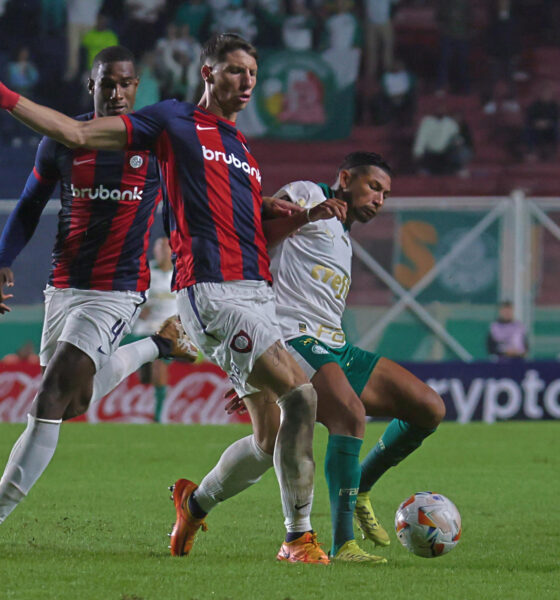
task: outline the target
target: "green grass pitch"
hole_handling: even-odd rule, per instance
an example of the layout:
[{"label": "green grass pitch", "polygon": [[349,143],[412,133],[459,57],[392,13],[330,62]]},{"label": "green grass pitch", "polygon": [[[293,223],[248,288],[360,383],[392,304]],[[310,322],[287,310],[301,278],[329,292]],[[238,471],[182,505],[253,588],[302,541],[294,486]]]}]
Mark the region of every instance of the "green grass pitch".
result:
[{"label": "green grass pitch", "polygon": [[[205,600],[424,599],[560,599],[560,511],[559,424],[553,422],[444,425],[416,453],[381,479],[372,494],[378,515],[392,536],[391,547],[377,551],[389,559],[388,565],[293,565],[274,561],[283,533],[281,507],[274,473],[270,470],[259,484],[217,508],[208,517],[209,532],[199,534],[190,558],[170,558],[167,534],[175,517],[167,486],[182,475],[197,481],[211,468],[227,444],[249,433],[247,426],[163,426],[70,424],[63,426],[60,443],[52,463],[27,498],[0,528],[0,599],[5,600]],[[448,495],[457,505],[463,517],[463,537],[452,553],[435,559],[422,559],[409,554],[394,537],[393,518],[397,505],[412,492],[430,489]],[[330,521],[323,467],[326,431],[318,425],[315,443],[317,474],[313,524],[326,548],[330,541]],[[4,463],[24,425],[1,424],[0,429],[0,464]],[[384,424],[368,424],[365,447],[372,447],[382,431]]]}]

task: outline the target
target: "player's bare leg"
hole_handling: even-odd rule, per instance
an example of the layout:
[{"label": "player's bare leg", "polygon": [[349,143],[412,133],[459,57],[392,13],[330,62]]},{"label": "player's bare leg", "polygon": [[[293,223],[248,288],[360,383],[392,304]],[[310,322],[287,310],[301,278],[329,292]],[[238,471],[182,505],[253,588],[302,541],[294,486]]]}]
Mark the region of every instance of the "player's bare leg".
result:
[{"label": "player's bare leg", "polygon": [[440,424],[445,415],[445,406],[440,396],[431,388],[402,366],[386,358],[380,358],[367,383],[361,395],[361,400],[368,416],[381,417],[392,417],[406,421],[418,427],[429,429],[434,429]]},{"label": "player's bare leg", "polygon": [[331,509],[332,529],[331,558],[338,561],[367,563],[374,565],[386,563],[386,559],[368,553],[359,547],[354,537],[353,520],[361,474],[359,456],[365,428],[365,409],[339,364],[334,361],[321,366],[311,379],[318,395],[317,420],[325,425],[329,431],[329,438],[325,462],[325,475],[328,485]]},{"label": "player's bare leg", "polygon": [[313,498],[314,467],[313,454],[313,433],[316,416],[317,394],[299,366],[281,343],[277,342],[258,358],[249,379],[249,384],[278,396],[277,403],[280,409],[280,422],[274,450],[274,465],[280,488],[287,533],[286,539],[278,554],[278,559],[293,562],[304,562],[327,563],[328,559],[317,543],[316,536],[312,531],[310,517]]},{"label": "player's bare leg", "polygon": [[388,545],[389,539],[377,520],[370,503],[369,491],[383,473],[400,462],[420,446],[425,438],[433,433],[445,415],[445,406],[440,396],[411,373],[396,363],[382,357],[378,362],[361,394],[361,398],[368,416],[393,418],[377,445],[373,448],[362,462],[360,486],[356,510],[357,519],[364,535],[379,545]]}]

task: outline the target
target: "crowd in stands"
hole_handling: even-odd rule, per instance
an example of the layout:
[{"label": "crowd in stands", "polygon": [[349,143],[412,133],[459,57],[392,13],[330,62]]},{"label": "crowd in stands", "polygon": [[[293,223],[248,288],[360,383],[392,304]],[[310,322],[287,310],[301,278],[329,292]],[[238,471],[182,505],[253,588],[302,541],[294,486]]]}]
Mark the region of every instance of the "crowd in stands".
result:
[{"label": "crowd in stands", "polygon": [[[531,163],[555,160],[558,141],[560,72],[540,70],[534,47],[560,47],[560,34],[555,24],[560,16],[560,2],[551,0],[91,0],[0,0],[0,77],[16,91],[72,114],[90,107],[84,84],[81,98],[76,98],[77,83],[86,81],[93,57],[102,47],[119,43],[128,47],[138,56],[141,79],[137,108],[167,98],[196,100],[199,89],[198,57],[201,43],[213,32],[237,31],[263,51],[287,49],[324,51],[329,48],[343,48],[358,53],[359,75],[356,87],[356,125],[363,127],[390,127],[397,138],[406,136],[409,160],[397,160],[398,168],[426,174],[469,176],[469,163],[478,157],[477,130],[481,122],[505,150],[508,159]],[[1,134],[10,144],[21,145],[29,134],[5,117],[0,117]]]}]

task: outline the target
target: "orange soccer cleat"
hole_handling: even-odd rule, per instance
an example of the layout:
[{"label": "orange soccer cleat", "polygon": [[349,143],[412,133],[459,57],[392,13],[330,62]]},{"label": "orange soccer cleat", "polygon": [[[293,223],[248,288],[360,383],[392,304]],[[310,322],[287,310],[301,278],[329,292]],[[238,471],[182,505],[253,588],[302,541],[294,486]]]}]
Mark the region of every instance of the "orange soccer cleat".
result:
[{"label": "orange soccer cleat", "polygon": [[201,528],[203,531],[207,531],[207,526],[203,518],[199,520],[191,515],[188,505],[188,500],[191,495],[198,486],[191,481],[184,479],[179,479],[170,489],[173,493],[171,498],[174,503],[177,517],[170,535],[170,544],[169,548],[172,556],[177,556],[188,555],[192,548],[197,531]]},{"label": "orange soccer cleat", "polygon": [[292,542],[284,542],[281,547],[277,555],[277,559],[282,561],[321,564],[329,564],[329,558],[321,548],[318,542],[316,533],[307,532]]}]

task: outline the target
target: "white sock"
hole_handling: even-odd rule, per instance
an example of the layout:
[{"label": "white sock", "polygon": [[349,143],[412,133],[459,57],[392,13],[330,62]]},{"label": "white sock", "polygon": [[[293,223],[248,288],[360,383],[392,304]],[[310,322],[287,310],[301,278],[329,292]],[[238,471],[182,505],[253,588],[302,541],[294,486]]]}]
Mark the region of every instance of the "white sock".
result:
[{"label": "white sock", "polygon": [[257,482],[268,469],[273,466],[273,456],[266,453],[258,446],[253,434],[235,442],[226,449],[215,466],[204,478],[195,493],[196,501],[205,512],[209,512],[216,504],[234,496]]},{"label": "white sock", "polygon": [[61,420],[52,420],[38,419],[28,414],[28,425],[14,446],[0,482],[0,523],[2,523],[28,493],[48,465],[53,455],[57,445]]},{"label": "white sock", "polygon": [[280,489],[286,528],[288,532],[303,532],[312,530],[310,516],[313,500],[314,466],[312,446],[314,426],[316,415],[317,396],[312,384],[307,383],[278,398],[277,403],[281,410],[280,426],[276,440],[274,454],[274,465]]},{"label": "white sock", "polygon": [[94,403],[102,398],[116,387],[122,381],[128,376],[139,369],[143,364],[154,361],[159,355],[159,349],[150,337],[119,347],[113,354],[108,362],[95,374],[93,382],[93,391],[90,403]]}]

